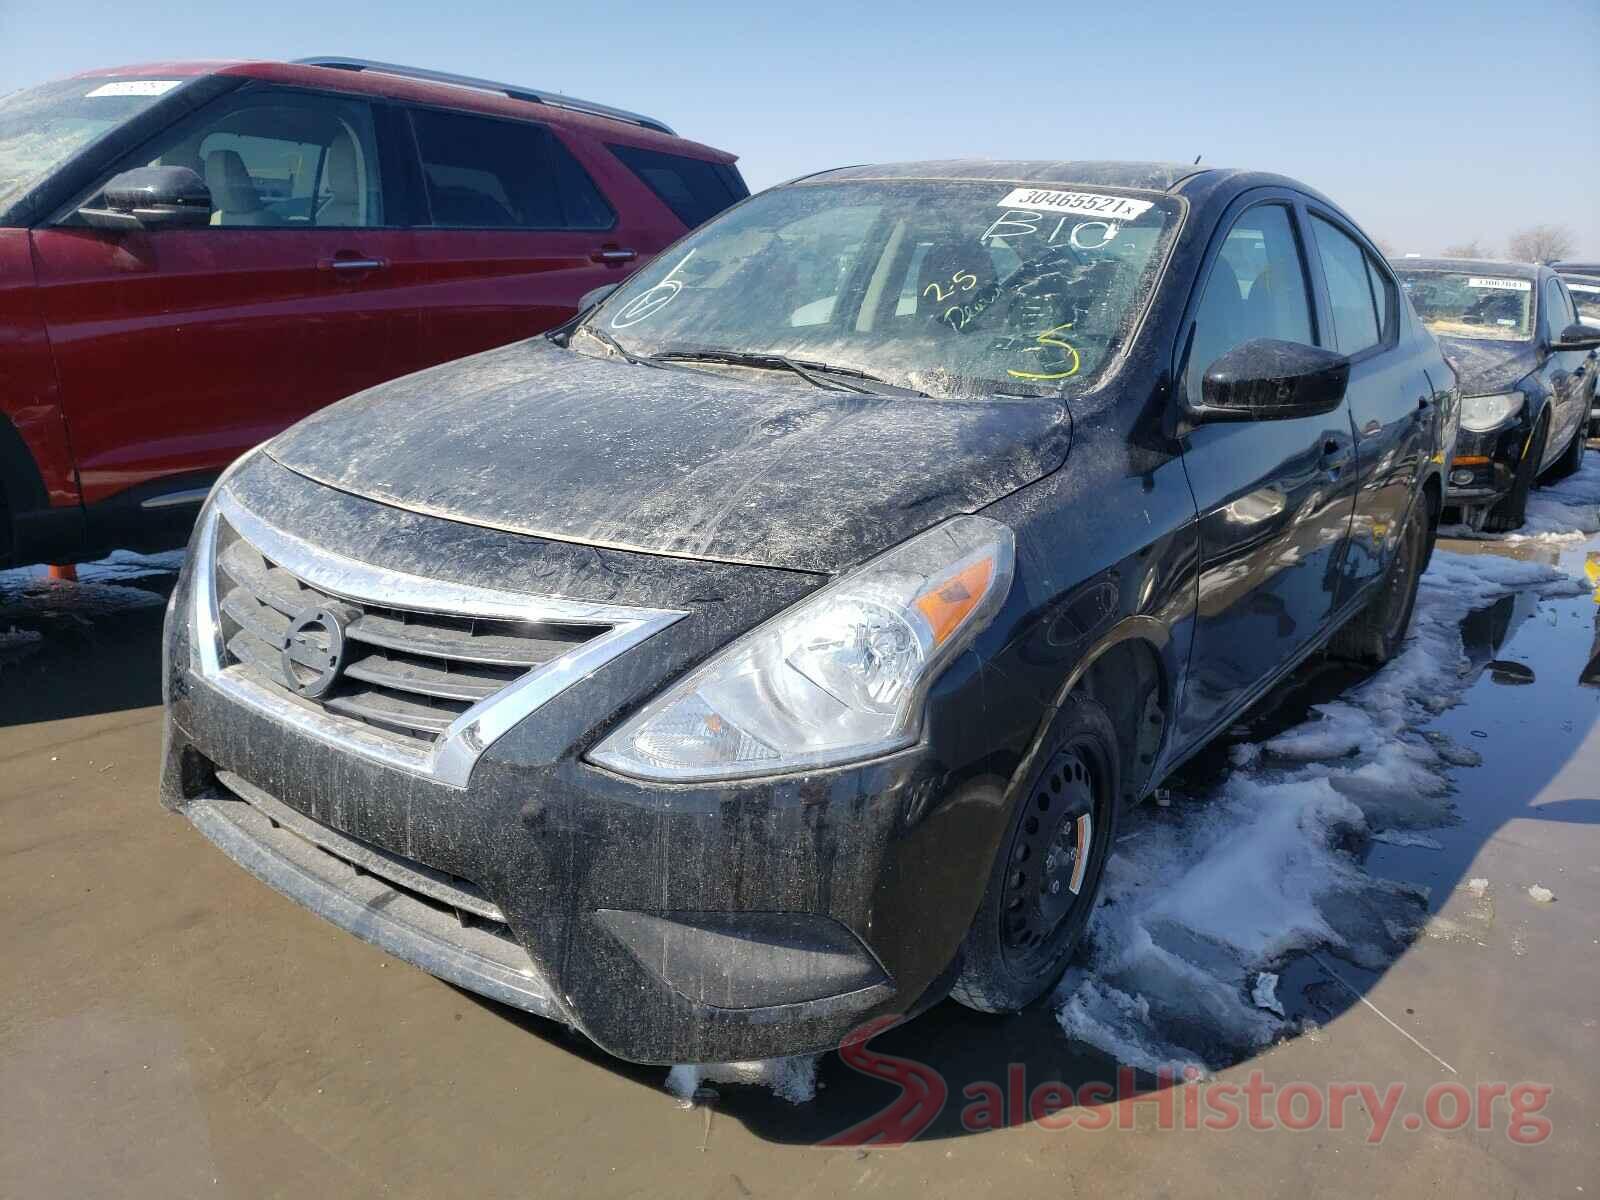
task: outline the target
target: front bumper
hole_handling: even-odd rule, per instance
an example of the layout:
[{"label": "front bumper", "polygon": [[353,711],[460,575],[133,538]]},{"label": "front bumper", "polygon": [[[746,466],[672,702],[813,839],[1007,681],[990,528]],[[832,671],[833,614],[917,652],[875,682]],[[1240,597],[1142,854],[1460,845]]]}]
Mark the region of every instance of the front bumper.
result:
[{"label": "front bumper", "polygon": [[[984,704],[992,678],[971,652],[947,671],[932,694],[923,744],[874,762],[792,776],[714,785],[647,786],[587,765],[582,753],[644,698],[708,651],[815,586],[788,573],[654,561],[595,573],[613,589],[635,587],[691,615],[571,686],[482,752],[463,787],[350,752],[229,693],[195,666],[188,619],[200,581],[186,573],[175,596],[166,645],[168,711],[163,800],[254,875],[337,925],[455,984],[574,1027],[616,1056],[641,1062],[734,1061],[828,1049],[867,1019],[911,1013],[944,995],[1005,824],[1005,787],[1043,713],[1022,703]],[[538,559],[539,545],[526,537],[457,527],[321,489],[266,465],[230,483],[257,512],[315,512],[319,539],[408,572],[439,563],[510,588],[504,565]],[[564,593],[588,586],[569,573]],[[596,600],[638,600],[613,591]]]},{"label": "front bumper", "polygon": [[[1485,432],[1475,432],[1463,428],[1459,432],[1444,503],[1459,506],[1486,506],[1500,500],[1512,490],[1528,437],[1528,431],[1520,420],[1504,428]],[[1470,474],[1470,480],[1463,477],[1462,472]]]}]

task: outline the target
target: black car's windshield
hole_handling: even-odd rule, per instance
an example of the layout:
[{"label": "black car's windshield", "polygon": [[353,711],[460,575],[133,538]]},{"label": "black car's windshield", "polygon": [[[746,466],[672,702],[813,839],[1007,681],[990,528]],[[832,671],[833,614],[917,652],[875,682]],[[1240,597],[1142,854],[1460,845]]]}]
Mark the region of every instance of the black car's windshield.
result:
[{"label": "black car's windshield", "polygon": [[[600,329],[630,354],[652,357],[738,355],[790,359],[815,373],[832,367],[937,397],[1033,394],[1091,387],[1115,358],[1150,296],[1178,223],[1180,202],[1162,194],[983,181],[864,180],[796,185],[763,194],[703,227],[623,284],[582,326]],[[601,354],[601,341],[574,336],[574,347]]]},{"label": "black car's windshield", "polygon": [[1522,341],[1532,337],[1532,284],[1529,280],[1481,272],[1451,272],[1398,268],[1398,274],[1420,319],[1435,335],[1484,340]]},{"label": "black car's windshield", "polygon": [[179,85],[181,80],[95,77],[57,81],[0,97],[0,218],[21,197],[69,157]]}]

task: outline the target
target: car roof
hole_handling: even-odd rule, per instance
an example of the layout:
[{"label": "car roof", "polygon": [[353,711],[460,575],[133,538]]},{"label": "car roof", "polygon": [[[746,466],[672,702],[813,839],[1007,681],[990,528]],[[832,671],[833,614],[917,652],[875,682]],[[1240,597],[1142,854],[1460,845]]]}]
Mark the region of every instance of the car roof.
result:
[{"label": "car roof", "polygon": [[142,63],[84,71],[73,78],[133,77],[186,79],[209,75],[242,77],[276,83],[429,104],[524,120],[536,117],[541,122],[583,130],[598,139],[733,164],[738,156],[676,135],[659,122],[569,97],[480,80],[358,60],[327,58],[319,61],[335,65],[269,60],[186,60]]},{"label": "car roof", "polygon": [[982,180],[992,181],[1138,189],[1180,194],[1197,203],[1214,198],[1218,192],[1231,196],[1256,187],[1278,187],[1296,190],[1335,211],[1343,212],[1336,203],[1307,185],[1286,176],[1260,171],[1161,161],[953,159],[866,164],[844,167],[802,177],[804,181],[859,179]]},{"label": "car roof", "polygon": [[1548,268],[1535,264],[1490,259],[1405,257],[1398,259],[1390,259],[1391,266],[1397,270],[1419,269],[1424,270],[1462,272],[1477,272],[1510,278],[1537,281]]}]

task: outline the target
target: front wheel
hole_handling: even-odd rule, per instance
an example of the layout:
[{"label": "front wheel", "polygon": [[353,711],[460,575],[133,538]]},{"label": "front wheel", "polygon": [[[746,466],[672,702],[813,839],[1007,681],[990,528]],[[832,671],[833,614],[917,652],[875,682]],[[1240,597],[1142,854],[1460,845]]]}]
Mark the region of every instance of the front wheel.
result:
[{"label": "front wheel", "polygon": [[1546,475],[1547,479],[1553,481],[1567,478],[1574,474],[1581,468],[1586,447],[1587,421],[1578,424],[1574,431],[1570,442],[1560,458],[1552,466]]},{"label": "front wheel", "polygon": [[983,1012],[1015,1012],[1038,998],[1059,979],[1081,937],[1095,905],[1117,825],[1119,787],[1118,742],[1112,722],[1099,703],[1072,697],[1061,709],[1039,765],[1019,797],[992,870],[986,893],[963,945],[963,971],[950,993],[959,1003]]},{"label": "front wheel", "polygon": [[1518,467],[1511,492],[1490,510],[1482,528],[1489,532],[1510,532],[1520,528],[1525,522],[1527,501],[1536,481],[1539,465],[1543,458],[1549,427],[1547,413],[1540,421],[1528,443]]},{"label": "front wheel", "polygon": [[1387,663],[1398,653],[1410,623],[1421,578],[1431,550],[1427,500],[1425,494],[1414,501],[1386,576],[1372,600],[1334,635],[1330,650],[1335,656],[1354,659],[1376,667]]}]

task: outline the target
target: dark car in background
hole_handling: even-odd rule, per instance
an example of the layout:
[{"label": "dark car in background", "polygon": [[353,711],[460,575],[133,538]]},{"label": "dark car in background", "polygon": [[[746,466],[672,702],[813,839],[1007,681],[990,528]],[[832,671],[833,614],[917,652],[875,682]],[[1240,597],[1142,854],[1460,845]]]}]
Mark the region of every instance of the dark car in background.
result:
[{"label": "dark car in background", "polygon": [[1596,376],[1595,351],[1600,345],[1600,328],[1581,323],[1564,280],[1547,266],[1478,260],[1408,258],[1393,265],[1418,315],[1438,339],[1457,374],[1461,396],[1461,426],[1446,499],[1471,527],[1503,532],[1523,526],[1529,493],[1542,478],[1565,478],[1581,465]]},{"label": "dark car in background", "polygon": [[[1592,326],[1600,327],[1600,264],[1588,264],[1594,268],[1595,273],[1587,274],[1568,269],[1564,264],[1556,268],[1566,284],[1580,321]],[[1589,369],[1597,381],[1590,385],[1590,415],[1587,434],[1591,439],[1600,435],[1600,364]]]},{"label": "dark car in background", "polygon": [[299,63],[157,64],[92,72],[0,98],[0,518],[0,564],[84,559],[118,546],[181,545],[210,485],[228,461],[317,408],[383,380],[543,331],[572,317],[584,293],[620,278],[695,225],[748,194],[730,155],[680,138],[658,120],[553,93],[363,60],[322,58]]},{"label": "dark car in background", "polygon": [[320,915],[458,985],[572,1025],[617,1056],[647,1062],[741,1060],[823,1049],[871,1018],[912,1015],[948,994],[982,1011],[1014,1011],[1053,985],[1088,920],[1120,814],[1319,649],[1381,663],[1399,650],[1437,527],[1455,424],[1453,376],[1373,242],[1329,199],[1278,175],[1161,164],[956,161],[839,169],[761,193],[680,241],[599,305],[559,331],[390,383],[313,416],[232,467],[205,508],[167,618],[165,802],[246,869]]}]

